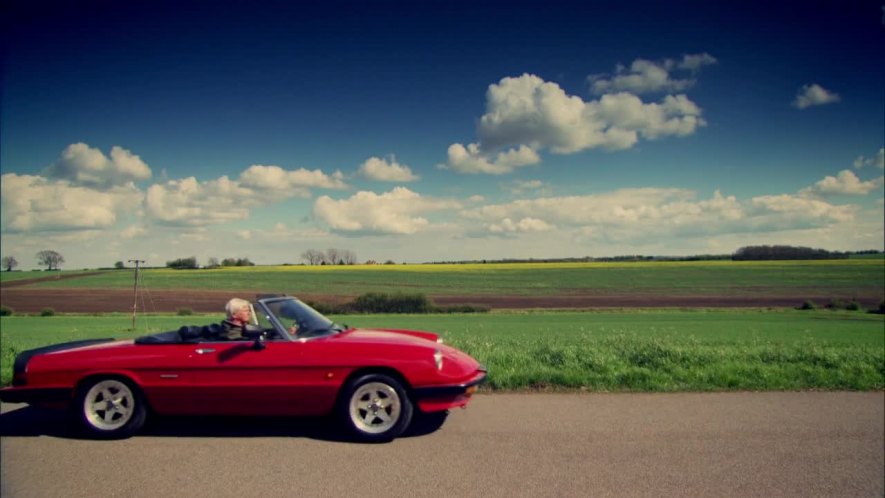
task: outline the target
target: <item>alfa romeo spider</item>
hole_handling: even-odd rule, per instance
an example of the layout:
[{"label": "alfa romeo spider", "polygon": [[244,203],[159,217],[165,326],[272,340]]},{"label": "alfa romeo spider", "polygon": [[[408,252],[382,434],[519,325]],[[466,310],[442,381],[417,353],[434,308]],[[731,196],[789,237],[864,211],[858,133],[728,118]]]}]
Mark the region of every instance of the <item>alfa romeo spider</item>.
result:
[{"label": "alfa romeo spider", "polygon": [[238,341],[225,338],[220,325],[192,326],[128,340],[100,339],[64,343],[21,352],[15,359],[13,385],[0,390],[0,400],[69,409],[74,421],[90,436],[98,438],[126,438],[138,432],[151,415],[334,416],[356,440],[385,442],[403,434],[414,422],[441,425],[449,409],[466,406],[486,375],[486,369],[470,356],[444,343],[436,334],[412,330],[362,329],[339,326],[295,297],[275,296],[256,300],[253,306],[253,322]]}]

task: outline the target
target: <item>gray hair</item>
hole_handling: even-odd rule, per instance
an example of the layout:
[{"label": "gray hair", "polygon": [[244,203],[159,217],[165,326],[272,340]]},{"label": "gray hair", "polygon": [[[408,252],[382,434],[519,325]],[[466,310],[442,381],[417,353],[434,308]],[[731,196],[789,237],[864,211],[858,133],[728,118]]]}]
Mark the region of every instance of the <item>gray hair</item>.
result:
[{"label": "gray hair", "polygon": [[228,302],[225,307],[227,313],[227,317],[230,318],[235,314],[242,309],[250,306],[250,302],[239,298],[231,298]]}]

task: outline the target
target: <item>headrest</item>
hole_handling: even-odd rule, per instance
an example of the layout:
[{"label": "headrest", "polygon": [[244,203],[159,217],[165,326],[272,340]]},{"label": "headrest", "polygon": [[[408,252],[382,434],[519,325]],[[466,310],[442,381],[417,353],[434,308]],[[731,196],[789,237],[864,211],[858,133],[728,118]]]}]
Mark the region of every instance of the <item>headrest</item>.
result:
[{"label": "headrest", "polygon": [[201,327],[197,326],[183,326],[179,329],[178,333],[182,340],[187,341],[191,341],[200,338],[202,332]]},{"label": "headrest", "polygon": [[213,324],[206,325],[202,327],[201,332],[202,337],[209,339],[215,339],[219,338],[223,330],[222,325],[215,323],[211,323]]}]

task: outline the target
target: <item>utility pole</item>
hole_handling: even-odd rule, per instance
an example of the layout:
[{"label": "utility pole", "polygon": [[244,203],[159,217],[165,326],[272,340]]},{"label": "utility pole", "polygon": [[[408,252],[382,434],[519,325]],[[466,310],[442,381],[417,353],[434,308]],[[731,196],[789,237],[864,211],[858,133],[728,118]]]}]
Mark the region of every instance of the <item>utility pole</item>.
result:
[{"label": "utility pole", "polygon": [[131,263],[135,262],[134,301],[132,311],[133,309],[132,320],[132,330],[135,331],[136,322],[137,300],[138,279],[139,267],[140,263],[145,263],[145,260],[139,260],[136,259],[127,261]]}]

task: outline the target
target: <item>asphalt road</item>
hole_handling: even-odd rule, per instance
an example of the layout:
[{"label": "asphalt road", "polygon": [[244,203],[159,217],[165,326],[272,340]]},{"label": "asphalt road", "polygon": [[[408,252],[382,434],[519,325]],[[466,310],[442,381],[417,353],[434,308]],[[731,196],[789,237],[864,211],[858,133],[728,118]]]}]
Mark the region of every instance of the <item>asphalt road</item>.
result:
[{"label": "asphalt road", "polygon": [[472,496],[491,497],[595,496],[883,496],[885,488],[885,393],[799,393],[633,394],[489,394],[477,396],[470,408],[453,412],[442,429],[434,433],[398,439],[390,444],[362,445],[339,441],[335,431],[322,421],[298,419],[212,418],[206,420],[165,418],[149,427],[144,435],[121,441],[89,441],[73,438],[57,415],[18,405],[3,405],[0,417],[0,493],[4,498],[125,496],[130,497],[339,497],[429,497]]}]

